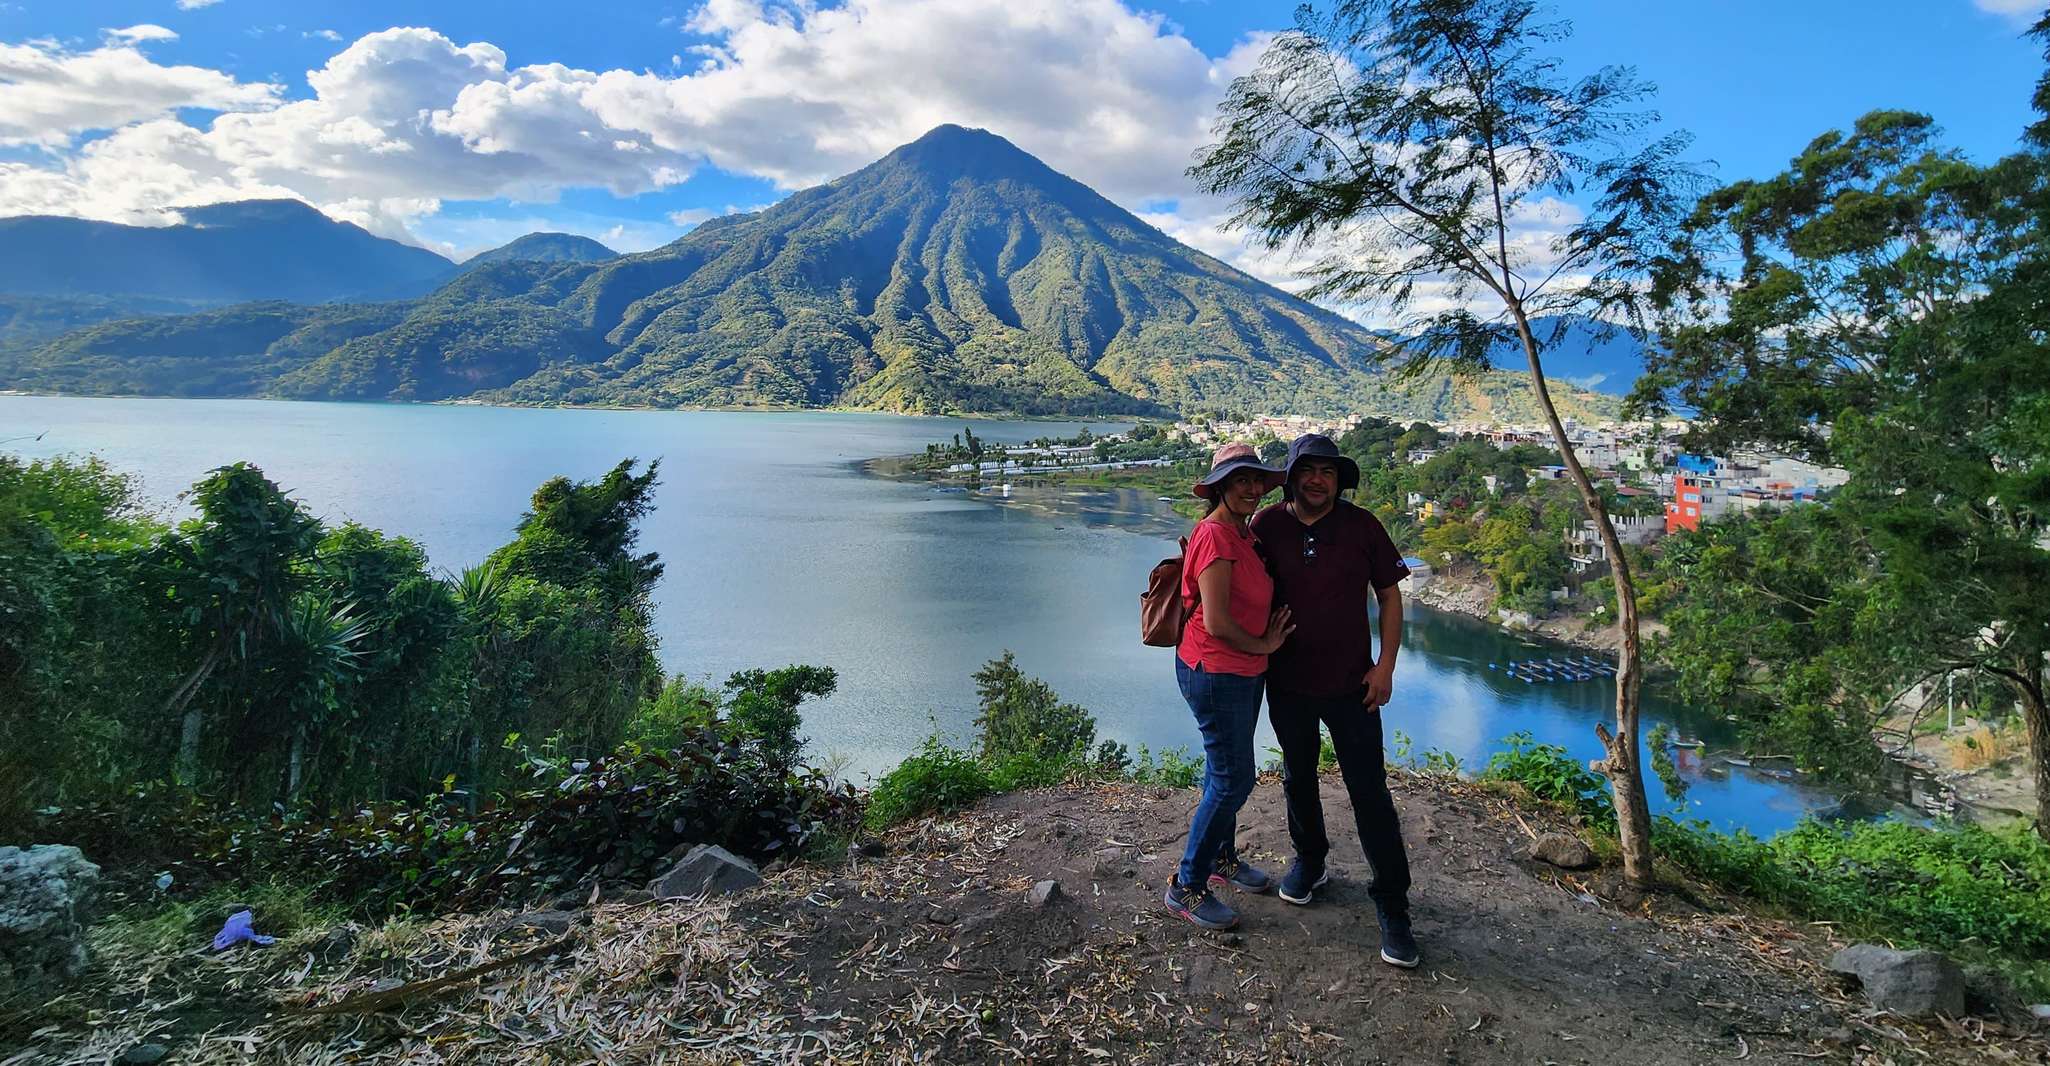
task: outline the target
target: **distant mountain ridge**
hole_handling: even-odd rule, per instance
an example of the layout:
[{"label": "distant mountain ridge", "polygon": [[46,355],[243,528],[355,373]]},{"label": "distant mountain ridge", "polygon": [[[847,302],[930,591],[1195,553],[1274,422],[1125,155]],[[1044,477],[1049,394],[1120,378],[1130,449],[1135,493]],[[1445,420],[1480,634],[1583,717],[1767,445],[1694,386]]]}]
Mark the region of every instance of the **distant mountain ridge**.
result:
[{"label": "distant mountain ridge", "polygon": [[[136,332],[121,323],[64,337],[0,372],[32,387],[162,391],[175,375],[174,352],[262,395],[325,399],[679,406],[844,406],[926,413],[966,411],[1083,415],[1217,411],[1441,417],[1532,415],[1521,376],[1395,381],[1378,371],[1379,339],[1360,326],[1188,248],[994,134],[944,125],[865,168],[754,213],[713,219],[661,249],[595,261],[491,255],[421,300],[345,315],[326,330],[267,311],[231,353],[219,318],[188,324],[163,320]],[[1567,412],[1596,418],[1614,406],[1601,398],[1562,389]],[[129,346],[145,347],[156,361],[123,386],[120,365]],[[316,334],[335,343],[316,353],[304,342]]]},{"label": "distant mountain ridge", "polygon": [[[1541,354],[1548,379],[1567,382],[1585,389],[1619,397],[1627,396],[1644,370],[1643,343],[1621,330],[1604,331],[1600,322],[1585,317],[1568,315],[1533,319],[1533,332],[1542,345]],[[1521,371],[1527,367],[1527,359],[1520,345],[1504,344],[1490,351],[1491,364],[1502,369]]]},{"label": "distant mountain ridge", "polygon": [[521,260],[547,262],[598,262],[618,257],[619,253],[596,240],[579,235],[553,232],[536,232],[524,235],[505,245],[478,254],[462,262],[461,269],[467,270],[494,263]]},{"label": "distant mountain ridge", "polygon": [[374,235],[352,224],[333,220],[297,200],[255,200],[182,209],[182,225],[147,227],[54,216],[0,217],[0,293],[82,299],[172,300],[223,305],[258,300],[322,303],[380,294],[415,295],[425,292],[454,265],[431,251]]}]

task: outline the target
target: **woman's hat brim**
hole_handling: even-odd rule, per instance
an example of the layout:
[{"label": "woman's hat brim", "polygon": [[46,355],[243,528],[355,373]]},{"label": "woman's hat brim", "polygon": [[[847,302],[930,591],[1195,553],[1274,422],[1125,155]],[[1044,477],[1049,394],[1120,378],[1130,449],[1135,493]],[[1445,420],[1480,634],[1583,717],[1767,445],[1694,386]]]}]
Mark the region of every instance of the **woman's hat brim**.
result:
[{"label": "woman's hat brim", "polygon": [[1192,495],[1207,499],[1211,497],[1213,488],[1240,471],[1253,471],[1266,475],[1263,490],[1264,494],[1282,486],[1286,480],[1286,471],[1264,465],[1249,456],[1231,459],[1211,469],[1207,475],[1192,486]]}]

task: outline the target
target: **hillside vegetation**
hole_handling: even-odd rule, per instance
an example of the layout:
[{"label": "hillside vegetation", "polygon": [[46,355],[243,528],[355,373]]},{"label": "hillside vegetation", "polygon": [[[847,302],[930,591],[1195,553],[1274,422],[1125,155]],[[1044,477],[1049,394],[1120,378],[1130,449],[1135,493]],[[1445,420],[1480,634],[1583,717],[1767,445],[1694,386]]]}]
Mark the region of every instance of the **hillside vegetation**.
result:
[{"label": "hillside vegetation", "polygon": [[[993,134],[945,125],[854,174],[796,194],[762,212],[713,220],[664,248],[612,259],[544,234],[480,258],[424,300],[380,309],[239,307],[210,318],[117,323],[61,338],[27,354],[0,384],[34,390],[409,401],[475,399],[504,403],[651,406],[844,406],[921,413],[987,411],[1070,415],[1218,410],[1322,414],[1356,412],[1413,418],[1536,418],[1521,374],[1497,373],[1466,381],[1439,374],[1399,380],[1378,372],[1384,341],[1354,322],[1283,292],[1182,244]],[[180,355],[235,369],[181,380],[162,363],[165,332],[209,345]],[[1566,413],[1589,419],[1613,415],[1615,400],[1574,391],[1563,396]],[[276,348],[283,316],[334,340],[329,346]]]}]

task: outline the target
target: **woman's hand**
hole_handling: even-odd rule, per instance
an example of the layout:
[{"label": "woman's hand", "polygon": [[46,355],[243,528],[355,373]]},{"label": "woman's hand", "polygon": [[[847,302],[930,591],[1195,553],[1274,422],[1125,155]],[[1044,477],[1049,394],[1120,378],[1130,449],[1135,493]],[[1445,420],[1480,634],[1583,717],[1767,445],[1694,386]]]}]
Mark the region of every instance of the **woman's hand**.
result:
[{"label": "woman's hand", "polygon": [[1272,612],[1263,636],[1258,640],[1261,645],[1260,654],[1271,654],[1278,649],[1293,632],[1295,627],[1291,619],[1290,607],[1284,606]]}]

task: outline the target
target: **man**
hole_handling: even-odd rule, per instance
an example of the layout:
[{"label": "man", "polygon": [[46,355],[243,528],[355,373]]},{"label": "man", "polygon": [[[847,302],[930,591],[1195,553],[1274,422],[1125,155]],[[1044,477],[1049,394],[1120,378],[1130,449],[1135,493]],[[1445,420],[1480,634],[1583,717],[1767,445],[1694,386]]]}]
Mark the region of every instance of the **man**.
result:
[{"label": "man", "polygon": [[[1383,526],[1371,513],[1339,497],[1341,492],[1359,487],[1359,469],[1326,435],[1308,434],[1294,440],[1288,454],[1282,502],[1259,511],[1251,523],[1275,578],[1275,604],[1290,607],[1297,628],[1291,639],[1271,656],[1267,678],[1269,715],[1282,752],[1288,827],[1297,855],[1279,886],[1283,900],[1305,906],[1329,879],[1326,864],[1329,847],[1318,788],[1319,722],[1328,729],[1356,815],[1358,832],[1375,877],[1368,891],[1377,908],[1382,935],[1381,959],[1397,967],[1414,968],[1420,961],[1408,914],[1409,869],[1397,815],[1386,781],[1380,711],[1390,698],[1394,667],[1402,635],[1402,601],[1398,583],[1409,572]],[[1378,603],[1381,656],[1373,658],[1369,627],[1370,603]]]}]

